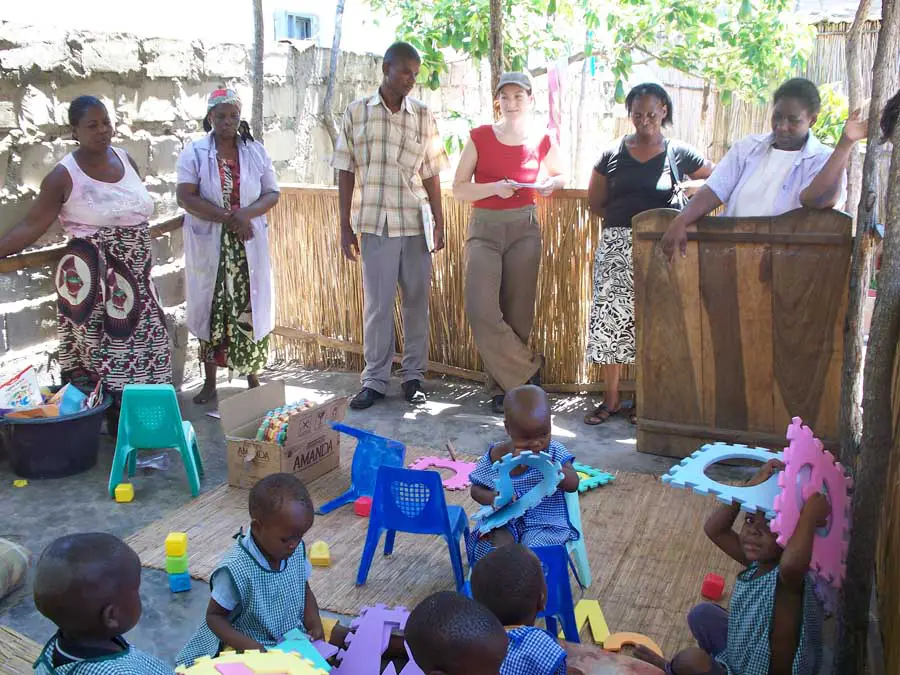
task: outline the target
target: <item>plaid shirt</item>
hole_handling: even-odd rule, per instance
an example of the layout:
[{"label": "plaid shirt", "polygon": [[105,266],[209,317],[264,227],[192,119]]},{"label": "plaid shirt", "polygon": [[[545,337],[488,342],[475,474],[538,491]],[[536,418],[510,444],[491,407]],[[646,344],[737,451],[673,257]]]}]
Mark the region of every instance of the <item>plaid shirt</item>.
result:
[{"label": "plaid shirt", "polygon": [[424,234],[421,207],[429,201],[421,181],[436,176],[449,165],[433,114],[424,104],[409,97],[404,98],[400,111],[392,113],[383,101],[379,91],[372,96],[354,101],[346,111],[332,159],[332,166],[336,169],[355,173],[356,179],[353,198],[352,223],[355,232],[391,237],[414,236]]}]

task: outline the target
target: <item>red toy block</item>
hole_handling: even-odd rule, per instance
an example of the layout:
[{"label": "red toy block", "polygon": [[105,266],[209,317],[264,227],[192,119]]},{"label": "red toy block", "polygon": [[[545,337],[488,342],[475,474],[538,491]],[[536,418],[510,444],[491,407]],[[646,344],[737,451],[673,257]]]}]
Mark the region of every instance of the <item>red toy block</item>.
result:
[{"label": "red toy block", "polygon": [[363,517],[367,517],[370,515],[372,504],[372,498],[368,496],[360,496],[354,503],[354,511],[356,515]]},{"label": "red toy block", "polygon": [[710,573],[704,578],[701,589],[701,595],[713,601],[717,601],[721,599],[723,595],[725,586],[725,581],[723,577],[715,574]]}]

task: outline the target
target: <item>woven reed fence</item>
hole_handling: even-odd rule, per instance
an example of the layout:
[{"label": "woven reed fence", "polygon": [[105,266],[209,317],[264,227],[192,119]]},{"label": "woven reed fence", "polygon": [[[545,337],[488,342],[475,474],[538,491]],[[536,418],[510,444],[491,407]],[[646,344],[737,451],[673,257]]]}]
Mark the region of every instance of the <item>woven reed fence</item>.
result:
[{"label": "woven reed fence", "polygon": [[[277,299],[276,357],[316,368],[332,367],[359,371],[363,364],[359,348],[363,341],[363,296],[360,264],[343,260],[339,245],[337,189],[321,187],[287,186],[282,189],[280,201],[271,215],[270,235]],[[589,215],[585,190],[565,190],[539,203],[539,216],[544,235],[544,247],[532,344],[547,360],[543,378],[549,389],[566,392],[600,389],[600,370],[585,361],[586,330],[592,297],[592,261],[599,234],[599,222]],[[430,360],[437,365],[432,370],[476,379],[482,365],[464,312],[464,244],[470,208],[445,193],[443,201],[447,247],[434,257],[431,305]],[[401,351],[403,329],[398,300],[394,318],[398,336],[397,351]],[[623,389],[633,389],[634,369],[629,365],[623,373]]]}]

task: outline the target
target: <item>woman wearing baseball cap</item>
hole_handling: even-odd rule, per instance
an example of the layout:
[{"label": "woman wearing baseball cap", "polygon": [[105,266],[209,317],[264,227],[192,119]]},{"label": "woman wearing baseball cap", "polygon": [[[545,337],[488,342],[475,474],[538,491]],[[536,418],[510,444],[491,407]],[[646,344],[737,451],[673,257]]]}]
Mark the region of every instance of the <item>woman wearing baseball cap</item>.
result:
[{"label": "woman wearing baseball cap", "polygon": [[543,358],[532,351],[528,343],[533,324],[538,273],[541,256],[541,231],[536,216],[536,195],[547,196],[565,185],[562,159],[545,128],[534,125],[532,83],[525,73],[502,74],[495,92],[501,116],[499,121],[472,129],[456,170],[453,191],[455,198],[474,203],[466,243],[465,310],[487,373],[493,412],[502,414],[505,392],[526,383],[539,384]]}]

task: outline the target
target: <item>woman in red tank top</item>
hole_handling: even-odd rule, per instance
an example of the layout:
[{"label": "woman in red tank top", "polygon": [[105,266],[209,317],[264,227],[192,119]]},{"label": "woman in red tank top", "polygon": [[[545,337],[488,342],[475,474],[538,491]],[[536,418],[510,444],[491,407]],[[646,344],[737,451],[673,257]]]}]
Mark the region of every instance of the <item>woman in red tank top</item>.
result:
[{"label": "woman in red tank top", "polygon": [[473,129],[461,156],[454,180],[453,193],[457,199],[474,203],[466,244],[465,310],[487,373],[493,411],[502,414],[505,392],[526,383],[539,384],[543,356],[534,354],[528,343],[534,317],[534,308],[541,251],[541,235],[535,205],[537,195],[546,196],[565,185],[560,154],[545,131],[533,133],[533,102],[531,80],[523,73],[504,73],[495,92],[502,116],[499,122]]}]

